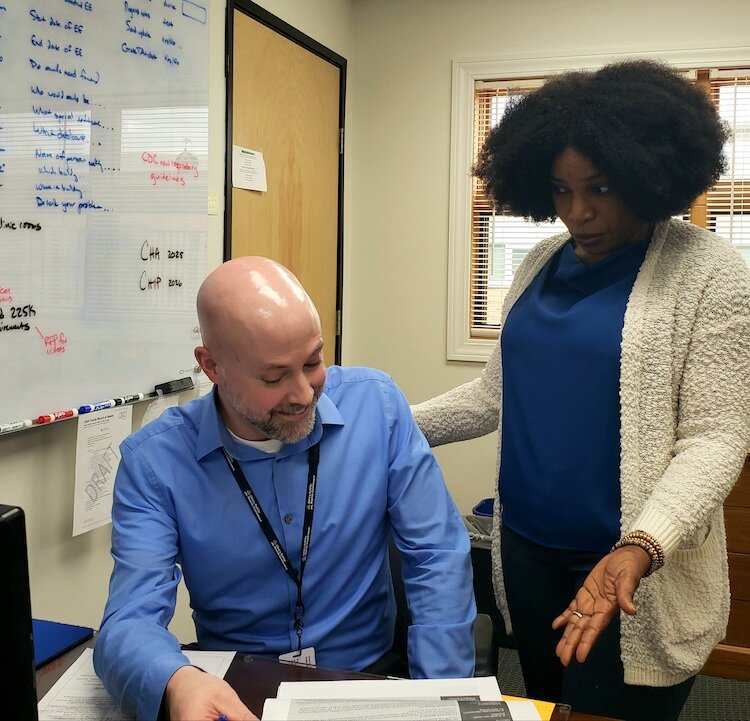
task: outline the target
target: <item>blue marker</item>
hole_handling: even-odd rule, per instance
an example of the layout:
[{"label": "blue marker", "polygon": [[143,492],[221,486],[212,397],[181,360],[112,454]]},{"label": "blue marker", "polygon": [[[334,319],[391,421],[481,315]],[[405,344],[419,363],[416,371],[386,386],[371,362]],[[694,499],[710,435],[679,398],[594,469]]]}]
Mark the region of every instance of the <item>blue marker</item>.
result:
[{"label": "blue marker", "polygon": [[103,401],[99,402],[92,405],[86,405],[79,407],[78,412],[80,414],[98,411],[104,409],[112,408],[116,405],[116,401],[113,399]]}]

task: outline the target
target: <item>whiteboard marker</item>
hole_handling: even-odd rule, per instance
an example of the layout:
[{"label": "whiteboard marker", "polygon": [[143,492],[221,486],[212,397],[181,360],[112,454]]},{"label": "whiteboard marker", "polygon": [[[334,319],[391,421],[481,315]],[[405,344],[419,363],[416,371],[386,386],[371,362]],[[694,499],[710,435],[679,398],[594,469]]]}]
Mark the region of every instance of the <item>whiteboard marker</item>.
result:
[{"label": "whiteboard marker", "polygon": [[114,399],[110,399],[89,405],[84,405],[78,408],[79,414],[87,413],[110,408],[114,407],[116,403]]},{"label": "whiteboard marker", "polygon": [[0,433],[10,432],[32,427],[33,421],[29,419],[21,420],[0,425]]},{"label": "whiteboard marker", "polygon": [[53,422],[78,416],[79,411],[76,409],[67,409],[69,410],[58,411],[51,414],[41,415],[36,419],[37,424],[41,424]]},{"label": "whiteboard marker", "polygon": [[132,394],[122,397],[113,399],[116,405],[122,405],[138,401],[144,399],[144,393],[135,393],[137,394]]}]

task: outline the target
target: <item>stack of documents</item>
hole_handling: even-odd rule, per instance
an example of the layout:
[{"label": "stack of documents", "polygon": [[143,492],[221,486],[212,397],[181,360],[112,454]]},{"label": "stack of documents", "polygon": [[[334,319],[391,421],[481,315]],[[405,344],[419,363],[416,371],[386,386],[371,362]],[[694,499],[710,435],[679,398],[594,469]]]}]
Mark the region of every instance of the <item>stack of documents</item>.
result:
[{"label": "stack of documents", "polygon": [[[555,704],[502,696],[494,676],[470,679],[313,681],[282,682],[278,688],[277,697],[266,699],[261,721],[413,721],[425,719],[438,721],[549,721]],[[94,672],[92,650],[87,648],[39,703],[39,721],[132,721],[134,717],[119,709]],[[185,651],[191,663],[222,679],[235,656],[235,652]]]},{"label": "stack of documents", "polygon": [[317,681],[280,683],[276,698],[267,699],[264,706],[262,721],[372,721],[414,721],[425,719],[433,721],[541,721],[542,717],[533,701],[503,699],[495,677],[466,679]]}]

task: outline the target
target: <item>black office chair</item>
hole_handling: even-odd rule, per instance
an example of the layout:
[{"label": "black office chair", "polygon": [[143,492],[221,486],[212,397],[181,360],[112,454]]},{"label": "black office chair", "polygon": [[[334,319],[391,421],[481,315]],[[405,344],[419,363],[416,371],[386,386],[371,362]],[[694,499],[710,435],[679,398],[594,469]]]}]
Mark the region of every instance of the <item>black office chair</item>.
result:
[{"label": "black office chair", "polygon": [[[498,640],[500,636],[496,631],[492,616],[487,613],[478,612],[474,625],[475,655],[475,676],[496,676],[498,668],[499,645]],[[408,628],[411,622],[401,571],[401,554],[393,543],[389,543],[389,558],[397,609],[394,637],[393,650],[403,661],[406,668],[408,656],[407,651],[407,644]],[[502,621],[498,611],[497,616]],[[472,553],[472,562],[474,557]]]}]

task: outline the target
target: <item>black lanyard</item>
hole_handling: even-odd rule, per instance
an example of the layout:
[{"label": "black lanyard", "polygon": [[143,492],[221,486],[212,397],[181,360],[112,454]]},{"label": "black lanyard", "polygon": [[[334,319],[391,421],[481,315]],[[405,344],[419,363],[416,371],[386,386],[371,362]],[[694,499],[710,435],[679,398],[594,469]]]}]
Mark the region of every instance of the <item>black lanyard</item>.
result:
[{"label": "black lanyard", "polygon": [[298,654],[302,649],[302,636],[304,624],[304,605],[302,599],[302,585],[303,575],[309,551],[313,520],[319,458],[319,442],[308,450],[308,475],[299,571],[292,566],[286,553],[239,464],[229,454],[222,446],[224,457],[257,521],[283,568],[298,588],[294,612],[294,626],[298,639]]}]

